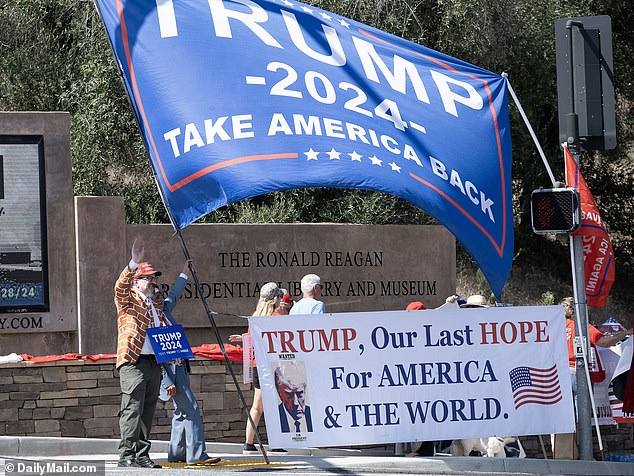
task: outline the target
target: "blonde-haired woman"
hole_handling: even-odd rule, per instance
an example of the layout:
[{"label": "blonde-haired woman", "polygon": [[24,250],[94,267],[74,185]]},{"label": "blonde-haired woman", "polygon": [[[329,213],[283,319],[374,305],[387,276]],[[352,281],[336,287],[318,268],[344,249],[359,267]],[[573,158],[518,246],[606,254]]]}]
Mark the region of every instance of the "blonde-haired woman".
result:
[{"label": "blonde-haired woman", "polygon": [[[279,304],[282,292],[275,282],[270,282],[263,285],[260,290],[260,295],[253,316],[271,316]],[[256,369],[254,369],[253,378],[253,383],[254,391],[253,402],[250,411],[250,415],[256,428],[262,416],[263,412],[262,398],[261,394],[260,385]],[[255,432],[247,418],[246,431],[246,437],[243,449],[243,454],[258,454],[259,452],[254,444]],[[242,335],[231,335],[228,340],[233,343],[237,343],[242,342]],[[255,360],[253,364],[255,368]]]}]

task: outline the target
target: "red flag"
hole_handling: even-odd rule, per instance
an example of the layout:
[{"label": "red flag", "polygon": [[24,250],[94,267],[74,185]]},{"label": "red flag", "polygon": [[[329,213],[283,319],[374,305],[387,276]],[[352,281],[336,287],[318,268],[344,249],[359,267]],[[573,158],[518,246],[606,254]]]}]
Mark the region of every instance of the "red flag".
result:
[{"label": "red flag", "polygon": [[615,266],[612,245],[599,213],[598,209],[590,191],[584,179],[580,173],[577,165],[567,146],[564,146],[567,186],[578,189],[580,196],[582,221],[580,229],[572,234],[583,236],[584,269],[585,279],[585,290],[588,305],[596,307],[605,307],[607,298],[610,293],[615,277]]}]

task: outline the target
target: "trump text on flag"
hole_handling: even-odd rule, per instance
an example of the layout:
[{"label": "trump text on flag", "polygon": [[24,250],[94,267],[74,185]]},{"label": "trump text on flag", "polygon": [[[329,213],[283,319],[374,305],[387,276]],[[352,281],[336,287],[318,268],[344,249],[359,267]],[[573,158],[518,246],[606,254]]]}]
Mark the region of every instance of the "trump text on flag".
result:
[{"label": "trump text on flag", "polygon": [[511,200],[511,151],[506,80],[501,76],[338,15],[296,2],[259,0],[211,1],[192,4],[162,0],[154,3],[135,0],[97,0],[100,10],[122,70],[160,185],[179,229],[224,205],[272,191],[311,187],[360,188],[399,196],[435,217],[466,245],[498,295],[509,273],[513,250],[513,226]]}]

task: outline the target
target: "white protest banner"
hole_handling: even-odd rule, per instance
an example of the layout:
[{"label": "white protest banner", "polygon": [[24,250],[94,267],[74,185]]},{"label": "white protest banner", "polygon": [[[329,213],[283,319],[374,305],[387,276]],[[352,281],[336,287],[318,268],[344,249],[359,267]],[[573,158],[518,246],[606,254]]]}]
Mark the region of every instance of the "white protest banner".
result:
[{"label": "white protest banner", "polygon": [[[593,383],[592,386],[596,413],[599,425],[612,425],[616,423],[613,417],[612,406],[609,395],[611,391],[611,376],[614,372],[619,361],[621,353],[621,345],[619,344],[609,348],[597,347],[598,354],[603,368],[606,374],[606,378],[600,382]],[[591,423],[595,424],[594,416]]]},{"label": "white protest banner", "polygon": [[243,383],[249,383],[253,382],[253,373],[254,355],[252,343],[251,335],[249,332],[242,334],[243,358]]},{"label": "white protest banner", "polygon": [[[623,397],[624,389],[628,377],[624,375],[630,371],[632,360],[632,338],[624,340],[620,345],[613,347],[620,356],[613,374],[608,373],[608,379],[610,380],[609,393],[609,397],[613,418],[616,423],[630,423],[634,422],[634,414],[623,412],[623,401],[619,399]],[[615,379],[619,380],[617,385],[619,388],[616,395],[614,391]]]},{"label": "white protest banner", "polygon": [[373,312],[302,316],[251,317],[250,325],[263,397],[269,443],[274,447],[329,446],[482,437],[498,435],[523,435],[574,432],[574,419],[563,310],[560,306],[461,309],[451,304],[435,310]]}]

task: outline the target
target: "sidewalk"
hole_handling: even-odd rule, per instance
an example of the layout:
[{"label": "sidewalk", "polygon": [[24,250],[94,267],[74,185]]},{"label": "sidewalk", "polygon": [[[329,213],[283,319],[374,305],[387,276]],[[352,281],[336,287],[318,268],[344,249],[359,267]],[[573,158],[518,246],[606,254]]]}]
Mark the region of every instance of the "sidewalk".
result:
[{"label": "sidewalk", "polygon": [[[460,457],[397,457],[383,450],[364,449],[360,450],[326,448],[324,449],[294,449],[281,456],[277,453],[270,454],[271,460],[291,463],[304,471],[355,474],[359,473],[388,474],[448,474],[479,473],[518,473],[544,475],[556,474],[565,475],[594,475],[619,476],[634,475],[634,464],[628,463],[502,458]],[[116,461],[118,440],[105,439],[26,437],[0,436],[0,457],[40,458],[45,457],[58,458],[63,456],[94,460]],[[259,456],[241,456],[242,445],[231,443],[207,443],[207,450],[210,455],[219,456],[224,459],[259,458]],[[158,462],[166,460],[168,441],[152,441],[152,457]]]}]

